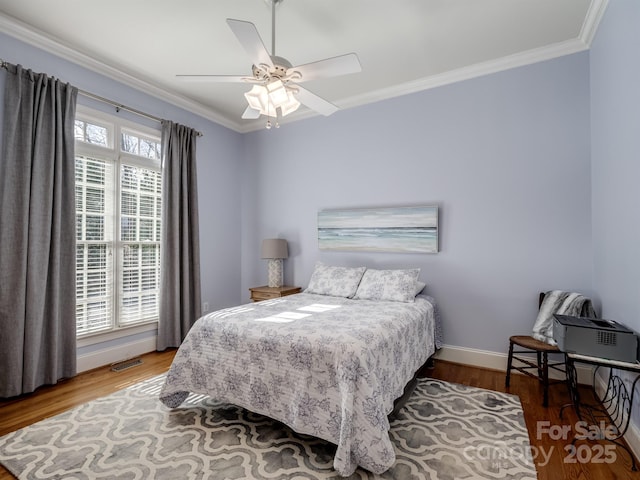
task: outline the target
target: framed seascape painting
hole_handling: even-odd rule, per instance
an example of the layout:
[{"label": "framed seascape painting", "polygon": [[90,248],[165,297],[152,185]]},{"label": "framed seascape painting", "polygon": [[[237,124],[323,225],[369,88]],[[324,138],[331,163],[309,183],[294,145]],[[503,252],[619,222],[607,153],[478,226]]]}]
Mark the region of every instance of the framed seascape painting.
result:
[{"label": "framed seascape painting", "polygon": [[417,206],[415,207],[402,207],[359,209],[339,210],[324,210],[318,212],[318,241],[320,250],[376,251],[381,252],[434,253],[438,252],[438,206]]}]

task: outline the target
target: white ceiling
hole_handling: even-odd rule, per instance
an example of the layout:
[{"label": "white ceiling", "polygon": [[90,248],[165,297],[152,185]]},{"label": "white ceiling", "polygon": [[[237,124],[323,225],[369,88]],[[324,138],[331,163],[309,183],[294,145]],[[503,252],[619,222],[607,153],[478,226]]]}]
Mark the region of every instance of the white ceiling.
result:
[{"label": "white ceiling", "polygon": [[[351,52],[358,54],[362,67],[362,73],[305,82],[304,87],[343,109],[587,49],[608,0],[284,0],[276,9],[276,53],[297,65]],[[243,93],[251,88],[245,84],[189,83],[176,79],[175,74],[213,74],[250,75],[252,63],[225,21],[228,17],[255,23],[267,49],[271,50],[271,8],[266,0],[0,0],[0,31],[122,81],[240,132],[262,128],[265,120],[244,120],[240,118],[247,105]],[[307,108],[302,107],[281,123],[316,115]],[[4,58],[29,67],[27,60]]]}]

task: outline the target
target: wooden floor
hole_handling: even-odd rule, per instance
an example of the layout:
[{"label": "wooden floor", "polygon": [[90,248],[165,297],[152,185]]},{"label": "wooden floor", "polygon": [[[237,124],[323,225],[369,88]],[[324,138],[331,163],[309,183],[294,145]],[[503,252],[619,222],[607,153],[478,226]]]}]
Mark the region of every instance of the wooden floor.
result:
[{"label": "wooden floor", "polygon": [[[631,471],[629,456],[622,448],[617,447],[605,454],[617,456],[615,462],[607,462],[604,452],[608,442],[600,442],[601,448],[594,442],[579,441],[576,445],[578,455],[571,456],[567,449],[572,437],[563,440],[562,435],[552,435],[564,426],[573,426],[578,420],[572,409],[565,409],[563,420],[559,418],[560,407],[570,401],[564,384],[551,387],[548,409],[541,406],[541,392],[536,381],[521,375],[512,375],[511,386],[507,391],[504,386],[504,372],[470,367],[436,360],[435,369],[425,369],[423,375],[456,383],[516,394],[521,400],[534,454],[539,480],[555,479],[591,479],[595,480],[622,479],[640,480],[640,473]],[[104,396],[167,370],[176,351],[144,355],[142,365],[118,372],[113,372],[107,367],[84,373],[72,379],[60,382],[57,386],[41,388],[33,394],[12,400],[0,401],[0,436],[99,397]],[[13,479],[12,475],[0,466],[0,480]]]}]

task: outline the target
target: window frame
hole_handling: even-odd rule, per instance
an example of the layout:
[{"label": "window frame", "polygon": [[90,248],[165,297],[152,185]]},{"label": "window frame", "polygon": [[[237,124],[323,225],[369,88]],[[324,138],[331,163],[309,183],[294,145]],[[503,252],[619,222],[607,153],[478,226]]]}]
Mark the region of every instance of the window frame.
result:
[{"label": "window frame", "polygon": [[[157,153],[161,154],[161,128],[153,128],[80,105],[77,105],[75,120],[91,123],[107,128],[108,146],[86,142],[76,139],[75,144],[75,157],[81,156],[103,160],[111,164],[112,203],[111,207],[113,228],[111,241],[106,240],[111,258],[111,293],[112,309],[109,328],[80,334],[76,333],[77,345],[83,346],[157,329],[158,316],[133,323],[122,323],[121,299],[123,291],[121,280],[124,269],[124,246],[132,241],[121,240],[121,167],[125,165],[156,171],[160,174],[160,185],[162,185],[162,169],[161,158],[152,159],[125,152],[121,147],[121,134],[124,132],[135,135],[148,141],[156,141],[158,145]],[[156,240],[150,240],[150,244],[158,245],[161,250],[161,236]],[[148,241],[138,240],[133,243],[143,244]],[[156,286],[159,290],[159,273]],[[158,201],[162,200],[162,193]]]}]

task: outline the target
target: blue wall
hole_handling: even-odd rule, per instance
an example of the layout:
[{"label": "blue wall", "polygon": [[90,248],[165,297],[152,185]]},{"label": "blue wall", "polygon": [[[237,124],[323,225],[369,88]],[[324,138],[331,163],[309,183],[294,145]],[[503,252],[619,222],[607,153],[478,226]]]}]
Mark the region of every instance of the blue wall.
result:
[{"label": "blue wall", "polygon": [[[592,197],[594,260],[593,286],[601,300],[603,317],[619,321],[640,332],[640,207],[640,190],[637,183],[640,178],[640,62],[636,46],[640,44],[640,3],[635,0],[618,0],[610,2],[593,43],[590,56],[591,86]],[[634,403],[632,432],[637,441],[640,422],[640,400],[636,398]]]},{"label": "blue wall", "polygon": [[640,189],[638,185],[640,177],[640,63],[637,47],[640,43],[640,2],[633,0],[618,0],[610,2],[591,49],[591,91],[592,113],[591,117],[594,268],[594,289],[600,297],[603,305],[603,316],[626,324],[640,332]]},{"label": "blue wall", "polygon": [[[285,282],[306,287],[317,258],[327,263],[385,268],[417,266],[422,269],[421,277],[441,307],[446,345],[505,353],[509,335],[530,332],[536,317],[538,292],[549,289],[567,289],[591,295],[592,270],[589,111],[589,57],[585,52],[340,112],[330,117],[305,120],[273,130],[249,133],[245,141],[242,219],[242,290],[266,282],[266,264],[259,257],[260,239],[280,235],[289,241],[291,252],[285,263]],[[440,205],[440,254],[329,253],[318,251],[316,221],[320,209],[411,205],[434,204]]]}]

